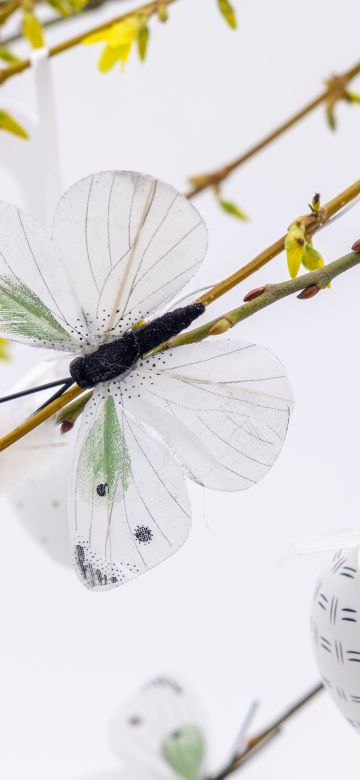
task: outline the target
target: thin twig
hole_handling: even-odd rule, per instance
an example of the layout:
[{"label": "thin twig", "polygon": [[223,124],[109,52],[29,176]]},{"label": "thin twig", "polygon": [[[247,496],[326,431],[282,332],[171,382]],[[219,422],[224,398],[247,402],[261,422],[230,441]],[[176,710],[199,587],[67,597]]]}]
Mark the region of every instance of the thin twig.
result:
[{"label": "thin twig", "polygon": [[[106,30],[113,25],[132,17],[138,14],[150,17],[157,12],[160,5],[170,5],[178,0],[153,0],[153,2],[148,3],[119,16],[117,16],[80,34],[58,44],[49,49],[48,57],[54,57],[82,43],[89,36]],[[31,67],[31,59],[24,59],[6,68],[0,70],[0,85],[14,76],[18,75]]]},{"label": "thin twig", "polygon": [[[213,287],[206,293],[198,299],[206,306],[231,289],[255,272],[261,268],[284,250],[284,246],[285,234],[274,243],[265,249],[248,263],[231,275]],[[293,221],[299,221],[305,226],[308,235],[312,235],[321,227],[333,216],[360,194],[360,179],[359,179],[330,201],[315,214],[313,213],[305,215]]]},{"label": "thin twig", "polygon": [[78,396],[85,391],[82,388],[76,385],[75,386],[62,395],[61,397],[55,400],[43,409],[35,414],[9,433],[0,439],[0,451],[4,450],[22,438],[48,419],[54,415],[67,404],[74,400]]},{"label": "thin twig", "polygon": [[319,683],[299,700],[289,708],[263,731],[249,740],[243,752],[230,762],[231,763],[210,780],[224,780],[241,767],[268,744],[272,739],[280,733],[281,727],[321,692],[324,690],[323,684]]},{"label": "thin twig", "polygon": [[[223,316],[206,325],[176,337],[177,341],[173,340],[161,345],[156,351],[162,351],[175,346],[200,340],[210,334],[211,327],[215,328],[221,320],[228,320],[228,327],[246,317],[269,304],[268,295],[269,287],[264,294],[250,303]],[[282,251],[284,247],[284,236],[265,250],[253,260],[234,274],[213,287],[210,291],[199,299],[207,306]],[[57,399],[0,440],[0,452],[20,439],[43,422],[58,412],[81,393],[82,389],[76,385]],[[360,193],[360,179],[330,201],[317,214],[309,214],[299,219],[304,223],[309,234],[314,232],[332,216]],[[343,265],[349,260],[349,268],[359,263],[360,253],[355,253],[310,274],[283,283],[283,285],[292,285],[291,290],[278,297],[303,289],[310,284],[316,284],[319,279],[323,278],[328,280],[348,269]],[[316,282],[309,282],[309,278],[315,278]]]},{"label": "thin twig", "polygon": [[166,351],[182,345],[196,343],[210,336],[218,335],[227,331],[235,325],[281,299],[307,289],[311,289],[312,294],[327,287],[328,283],[341,274],[360,264],[360,251],[350,253],[330,263],[315,271],[304,274],[296,278],[285,281],[281,283],[266,285],[260,289],[254,297],[241,306],[230,311],[195,329],[180,334],[157,348],[154,352]]},{"label": "thin twig", "polygon": [[[261,293],[254,299],[216,319],[196,329],[180,335],[161,345],[154,353],[186,344],[198,342],[209,336],[223,332],[263,308],[287,296],[310,287],[317,286],[319,290],[327,286],[329,281],[360,263],[360,251],[351,253],[329,264],[318,270],[279,284],[266,286]],[[24,436],[65,407],[65,406],[84,391],[76,385],[59,398],[34,415],[13,431],[0,439],[0,451],[4,450]]]},{"label": "thin twig", "polygon": [[222,182],[234,171],[249,160],[309,114],[315,109],[335,96],[338,100],[345,96],[346,88],[351,80],[360,73],[360,61],[342,74],[327,80],[327,86],[322,92],[289,118],[238,157],[229,163],[219,168],[207,173],[193,176],[190,180],[194,186],[187,193],[187,198],[192,199],[204,190],[210,187],[216,187]]}]

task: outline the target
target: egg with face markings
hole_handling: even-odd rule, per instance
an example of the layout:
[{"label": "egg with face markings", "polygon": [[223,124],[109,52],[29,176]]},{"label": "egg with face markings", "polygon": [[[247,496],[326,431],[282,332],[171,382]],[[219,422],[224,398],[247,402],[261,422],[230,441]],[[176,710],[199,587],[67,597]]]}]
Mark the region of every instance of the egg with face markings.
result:
[{"label": "egg with face markings", "polygon": [[331,562],[323,572],[317,585],[312,606],[311,621],[313,644],[316,662],[325,686],[335,703],[349,723],[360,733],[360,559],[360,547],[337,550]]}]

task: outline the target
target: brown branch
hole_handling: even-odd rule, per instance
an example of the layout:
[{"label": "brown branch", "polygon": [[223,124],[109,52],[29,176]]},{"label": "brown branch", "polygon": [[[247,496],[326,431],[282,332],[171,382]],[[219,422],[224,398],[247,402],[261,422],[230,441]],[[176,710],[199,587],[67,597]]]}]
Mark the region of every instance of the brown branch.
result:
[{"label": "brown branch", "polygon": [[249,740],[244,750],[241,754],[237,756],[219,773],[210,780],[223,780],[239,769],[265,747],[273,738],[279,734],[282,727],[288,721],[320,693],[324,690],[323,684],[319,683],[300,699],[292,705],[274,721],[263,731]]},{"label": "brown branch", "polygon": [[322,289],[326,288],[334,278],[360,264],[360,250],[344,256],[316,270],[278,284],[266,285],[245,296],[245,303],[241,306],[225,313],[197,328],[181,333],[158,347],[153,353],[161,352],[181,346],[199,342],[210,336],[220,335],[244,320],[276,302],[297,292],[305,292],[300,297],[304,299],[311,297]]},{"label": "brown branch", "polygon": [[[234,273],[216,285],[198,299],[207,306],[215,300],[261,268],[284,250],[284,246],[285,234],[249,262]],[[359,179],[330,201],[316,213],[307,214],[295,220],[304,224],[308,235],[312,235],[346,205],[356,198],[360,193],[360,179]]]},{"label": "brown branch", "polygon": [[346,88],[351,80],[360,73],[360,62],[357,63],[341,75],[330,78],[325,89],[302,108],[242,154],[231,162],[221,167],[210,172],[194,176],[190,180],[193,186],[187,193],[188,198],[192,199],[204,190],[210,187],[217,187],[222,182],[234,171],[279,137],[322,104],[326,103],[330,100],[336,100],[345,97]]},{"label": "brown branch", "polygon": [[48,419],[54,415],[67,404],[74,400],[78,396],[85,391],[76,385],[74,386],[57,399],[50,403],[40,411],[36,412],[33,416],[29,418],[22,424],[0,439],[0,451],[4,450],[22,438]]},{"label": "brown branch", "polygon": [[[81,393],[82,389],[75,386],[42,410],[36,413],[16,429],[0,439],[0,452],[20,439],[43,422],[58,412]],[[248,264],[231,276],[211,289],[207,294],[198,299],[207,305],[222,295],[259,267],[284,249],[284,236]],[[301,218],[305,225],[309,234],[313,233],[333,215],[360,193],[360,179],[330,201],[317,214],[308,214]],[[309,274],[282,284],[282,286],[291,285],[291,293],[296,286],[301,289],[321,279],[328,280],[351,267],[360,261],[360,253],[355,252],[350,255]],[[184,334],[162,345],[153,352],[165,350],[171,346],[177,346],[183,343],[190,343],[191,339],[196,342],[209,335],[209,326],[218,324],[221,319],[233,317],[238,316],[237,322],[246,317],[237,310],[233,310],[222,318],[218,318],[211,323]],[[261,308],[261,301],[259,297],[252,303],[254,310]],[[265,288],[267,295],[276,288],[276,284],[269,288]],[[204,327],[208,331],[204,336]],[[316,281],[305,281],[310,278]]]},{"label": "brown branch", "polygon": [[[115,24],[130,18],[136,14],[140,14],[149,17],[155,14],[161,5],[170,5],[178,0],[153,0],[153,2],[148,3],[119,16],[117,16],[80,34],[58,44],[49,49],[49,57],[54,57],[82,43],[89,36],[103,31]],[[14,76],[18,75],[31,67],[31,63],[30,59],[24,59],[8,67],[0,70],[0,85]]]}]

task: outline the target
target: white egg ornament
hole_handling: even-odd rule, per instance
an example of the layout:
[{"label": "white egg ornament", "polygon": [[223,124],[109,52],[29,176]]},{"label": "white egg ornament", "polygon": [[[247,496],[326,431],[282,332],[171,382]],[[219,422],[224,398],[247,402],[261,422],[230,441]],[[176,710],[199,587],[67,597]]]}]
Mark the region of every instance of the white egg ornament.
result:
[{"label": "white egg ornament", "polygon": [[331,563],[323,572],[316,589],[313,602],[311,620],[314,651],[318,668],[325,686],[335,703],[349,723],[360,733],[360,589],[359,547],[337,550]]}]

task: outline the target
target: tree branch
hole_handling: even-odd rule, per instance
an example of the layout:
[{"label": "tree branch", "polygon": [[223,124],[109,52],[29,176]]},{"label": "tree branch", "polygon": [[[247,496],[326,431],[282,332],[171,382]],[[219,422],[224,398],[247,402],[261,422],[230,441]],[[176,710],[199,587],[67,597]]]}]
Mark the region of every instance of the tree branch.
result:
[{"label": "tree branch", "polygon": [[[243,319],[281,298],[313,285],[318,285],[319,289],[327,285],[331,279],[360,263],[360,251],[352,253],[316,271],[277,285],[268,285],[261,294],[238,309],[233,310],[207,324],[187,333],[181,334],[153,351],[157,352],[185,344],[199,341],[210,335],[215,335],[228,329]],[[17,441],[58,412],[84,391],[76,385],[41,411],[35,414],[16,429],[0,439],[0,452]],[[233,287],[255,270],[284,249],[283,237],[242,269],[210,290],[206,295],[198,299],[203,301],[207,305]],[[307,215],[301,218],[307,226],[308,233],[312,233],[360,192],[360,179],[329,202],[326,206],[322,217],[320,213]]]},{"label": "tree branch", "polygon": [[259,311],[280,300],[297,292],[309,290],[310,294],[303,297],[311,297],[322,289],[328,286],[329,282],[346,271],[360,264],[360,251],[353,252],[330,263],[315,271],[304,274],[296,278],[280,283],[262,287],[247,296],[248,300],[243,305],[228,312],[195,329],[182,333],[159,346],[154,352],[160,352],[187,344],[197,343],[210,336],[218,335],[225,332],[240,322],[255,314]]},{"label": "tree branch", "polygon": [[322,104],[326,103],[330,100],[337,100],[345,97],[346,88],[351,80],[360,73],[360,62],[357,62],[354,66],[349,69],[339,76],[335,76],[327,80],[327,86],[325,90],[313,99],[302,108],[242,154],[237,158],[224,166],[207,173],[192,176],[190,180],[193,186],[186,194],[189,199],[193,198],[209,187],[216,187],[227,178],[230,174],[265,148],[305,117]]},{"label": "tree branch", "polygon": [[[219,297],[258,270],[279,254],[284,250],[284,246],[285,234],[274,243],[233,274],[223,280],[198,299],[207,306]],[[309,236],[313,234],[346,205],[356,198],[360,193],[360,179],[359,179],[330,201],[315,214],[311,213],[303,216],[294,221],[302,223],[306,227],[306,231]]]},{"label": "tree branch", "polygon": [[0,439],[0,451],[4,450],[22,438],[48,419],[54,415],[67,404],[74,400],[78,396],[85,391],[84,389],[76,385],[52,402],[29,418],[22,424]]},{"label": "tree branch", "polygon": [[[153,2],[148,3],[107,21],[65,41],[56,45],[49,49],[49,57],[54,57],[80,44],[89,36],[103,31],[115,24],[125,20],[137,14],[145,15],[149,18],[157,12],[160,5],[170,5],[178,0],[153,0]],[[6,68],[0,70],[0,86],[10,78],[23,72],[31,67],[31,62],[29,58],[18,62]]]},{"label": "tree branch", "polygon": [[319,683],[299,700],[289,708],[263,731],[249,740],[243,752],[232,760],[223,770],[210,780],[224,780],[240,768],[269,743],[273,738],[279,734],[282,726],[322,691],[324,690],[323,684]]}]

